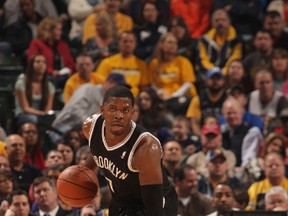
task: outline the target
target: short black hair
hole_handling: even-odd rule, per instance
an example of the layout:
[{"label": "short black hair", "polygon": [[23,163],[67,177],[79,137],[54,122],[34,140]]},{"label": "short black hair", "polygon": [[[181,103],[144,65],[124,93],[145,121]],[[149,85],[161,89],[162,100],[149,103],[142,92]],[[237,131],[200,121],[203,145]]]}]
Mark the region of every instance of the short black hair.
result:
[{"label": "short black hair", "polygon": [[29,197],[26,191],[19,189],[15,190],[12,191],[12,192],[8,194],[7,199],[9,205],[11,205],[13,201],[13,197],[15,196],[19,196],[22,195],[26,196],[29,204],[30,204],[29,201]]},{"label": "short black hair", "polygon": [[185,179],[185,171],[188,170],[188,171],[190,170],[194,170],[196,172],[195,168],[189,164],[183,164],[181,165],[179,166],[181,167],[176,168],[174,172],[174,180],[178,179],[181,180]]},{"label": "short black hair", "polygon": [[135,100],[133,95],[131,91],[127,87],[121,86],[114,86],[107,90],[107,91],[104,96],[102,105],[103,104],[106,103],[109,99],[110,97],[114,97],[121,98],[119,97],[127,98],[131,100],[132,106],[134,106],[134,100]]},{"label": "short black hair", "polygon": [[264,15],[264,19],[267,17],[274,19],[275,18],[281,17],[281,14],[276,10],[272,10],[265,13],[267,14]]}]

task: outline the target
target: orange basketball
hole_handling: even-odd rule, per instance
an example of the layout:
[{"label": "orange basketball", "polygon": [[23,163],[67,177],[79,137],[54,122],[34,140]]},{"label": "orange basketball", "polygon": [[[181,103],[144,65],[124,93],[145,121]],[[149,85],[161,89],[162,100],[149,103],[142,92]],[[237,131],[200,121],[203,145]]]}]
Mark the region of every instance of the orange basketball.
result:
[{"label": "orange basketball", "polygon": [[75,207],[82,207],[89,203],[90,201],[94,199],[97,193],[98,189],[98,180],[95,172],[84,166],[74,165],[67,168],[62,172],[58,178],[57,183],[57,191],[60,198],[63,202],[70,206]]}]

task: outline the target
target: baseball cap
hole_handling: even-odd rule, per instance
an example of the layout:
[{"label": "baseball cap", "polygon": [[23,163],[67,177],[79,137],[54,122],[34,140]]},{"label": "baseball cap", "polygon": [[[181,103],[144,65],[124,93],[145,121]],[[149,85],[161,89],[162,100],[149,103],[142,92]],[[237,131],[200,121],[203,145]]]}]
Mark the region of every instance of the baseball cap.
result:
[{"label": "baseball cap", "polygon": [[223,77],[223,74],[220,68],[218,67],[214,67],[212,68],[206,72],[206,76],[207,78],[211,78],[212,76],[217,75],[221,77]]},{"label": "baseball cap", "polygon": [[223,150],[220,148],[215,148],[217,149],[210,150],[207,154],[207,160],[210,161],[215,160],[213,159],[220,157],[218,158],[222,158],[226,160],[227,159],[225,155]]},{"label": "baseball cap", "polygon": [[219,125],[215,124],[216,125],[208,125],[210,126],[206,125],[203,125],[201,130],[201,134],[206,135],[210,133],[210,134],[214,134],[217,135],[221,134],[221,130]]},{"label": "baseball cap", "polygon": [[106,79],[107,80],[116,82],[119,85],[124,86],[130,89],[132,87],[128,84],[127,83],[124,76],[121,74],[115,73],[111,73],[111,75],[110,73]]}]

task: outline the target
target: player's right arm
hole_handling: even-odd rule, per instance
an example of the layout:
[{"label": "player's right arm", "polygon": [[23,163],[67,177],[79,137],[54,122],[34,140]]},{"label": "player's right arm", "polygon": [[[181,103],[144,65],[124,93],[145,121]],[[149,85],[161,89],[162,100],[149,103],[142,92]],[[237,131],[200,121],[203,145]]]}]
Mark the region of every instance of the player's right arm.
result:
[{"label": "player's right arm", "polygon": [[[93,115],[89,117],[84,121],[82,125],[82,129],[83,133],[88,141],[90,141],[91,131],[92,126],[95,120],[96,115]],[[90,169],[95,170],[97,167],[97,165],[94,160],[92,156],[90,157],[85,161],[84,166],[88,167]]]}]

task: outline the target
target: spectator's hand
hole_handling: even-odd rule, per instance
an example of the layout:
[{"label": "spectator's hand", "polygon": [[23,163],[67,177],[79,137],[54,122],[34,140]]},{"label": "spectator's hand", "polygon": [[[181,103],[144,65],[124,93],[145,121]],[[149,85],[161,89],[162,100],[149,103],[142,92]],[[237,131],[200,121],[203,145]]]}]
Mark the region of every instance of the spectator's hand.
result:
[{"label": "spectator's hand", "polygon": [[55,77],[59,76],[59,70],[53,70],[53,75],[52,73],[53,77]]},{"label": "spectator's hand", "polygon": [[272,210],[275,211],[286,211],[288,210],[282,207],[278,206],[279,207],[276,207]]},{"label": "spectator's hand", "polygon": [[163,89],[159,89],[157,92],[157,94],[159,97],[160,98],[163,100],[167,100],[171,98],[171,95],[168,93]]},{"label": "spectator's hand", "polygon": [[103,10],[106,10],[106,4],[102,3],[98,4],[93,7],[93,12],[96,13],[97,13]]},{"label": "spectator's hand", "polygon": [[6,211],[4,216],[16,216],[13,210],[9,208],[10,209],[6,209],[8,210]]},{"label": "spectator's hand", "polygon": [[68,20],[69,20],[69,16],[66,14],[61,14],[59,18],[62,23],[63,23]]},{"label": "spectator's hand", "polygon": [[9,206],[7,201],[5,200],[1,202],[0,209],[0,215],[4,215],[7,210]]}]

